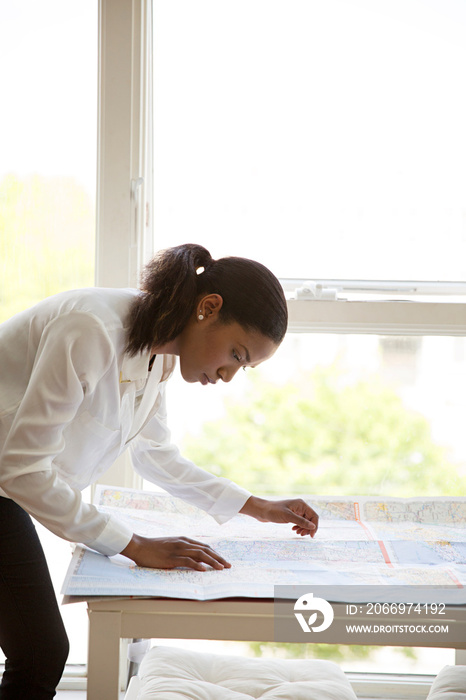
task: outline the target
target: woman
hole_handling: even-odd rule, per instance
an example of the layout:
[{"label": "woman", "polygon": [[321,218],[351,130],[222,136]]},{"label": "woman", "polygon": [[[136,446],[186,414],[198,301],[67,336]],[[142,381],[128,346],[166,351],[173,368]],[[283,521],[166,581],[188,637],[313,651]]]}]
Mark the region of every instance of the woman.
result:
[{"label": "woman", "polygon": [[316,512],[300,499],[274,502],[255,497],[229,480],[211,475],[184,458],[170,442],[165,420],[164,385],[173,371],[177,355],[184,380],[205,385],[232,379],[240,367],[256,366],[272,356],[286,333],[287,311],[283,291],[273,274],[259,263],[235,257],[214,261],[204,247],[190,244],[166,250],[156,257],[143,272],[141,290],[89,289],[57,294],[0,325],[0,365],[3,369],[0,407],[0,643],[7,658],[0,694],[0,698],[53,698],[67,657],[68,645],[40,544],[28,513],[60,537],[84,544],[107,556],[122,552],[138,565],[158,568],[189,567],[200,571],[230,567],[229,563],[209,546],[186,537],[148,538],[133,533],[126,525],[81,500],[81,489],[98,479],[125,449],[130,449],[134,468],[145,478],[206,511],[221,523],[240,512],[264,521],[291,522],[298,535],[315,534],[318,522]]}]

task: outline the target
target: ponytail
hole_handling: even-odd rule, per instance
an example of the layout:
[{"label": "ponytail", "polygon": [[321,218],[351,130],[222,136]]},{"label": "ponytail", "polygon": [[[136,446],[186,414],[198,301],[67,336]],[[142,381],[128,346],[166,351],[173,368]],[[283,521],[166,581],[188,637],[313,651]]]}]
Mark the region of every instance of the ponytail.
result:
[{"label": "ponytail", "polygon": [[214,293],[222,296],[223,302],[218,319],[224,323],[237,322],[248,330],[255,330],[270,338],[278,345],[284,337],[287,325],[287,307],[282,287],[275,276],[264,265],[245,258],[229,257],[213,260],[210,254],[204,247],[194,244],[185,244],[159,252],[144,269],[141,278],[140,292],[130,308],[127,353],[132,356],[170,342],[182,332],[191,317],[199,297]]}]

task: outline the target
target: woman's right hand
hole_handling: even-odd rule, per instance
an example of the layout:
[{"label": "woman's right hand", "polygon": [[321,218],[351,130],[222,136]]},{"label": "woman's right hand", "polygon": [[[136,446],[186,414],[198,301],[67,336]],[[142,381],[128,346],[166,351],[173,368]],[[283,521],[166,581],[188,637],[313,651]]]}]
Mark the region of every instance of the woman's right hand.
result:
[{"label": "woman's right hand", "polygon": [[159,569],[170,569],[178,567],[184,567],[194,569],[198,571],[206,571],[209,567],[220,570],[232,567],[229,563],[208,545],[186,537],[149,538],[134,534],[129,544],[121,553],[134,561],[138,566]]}]

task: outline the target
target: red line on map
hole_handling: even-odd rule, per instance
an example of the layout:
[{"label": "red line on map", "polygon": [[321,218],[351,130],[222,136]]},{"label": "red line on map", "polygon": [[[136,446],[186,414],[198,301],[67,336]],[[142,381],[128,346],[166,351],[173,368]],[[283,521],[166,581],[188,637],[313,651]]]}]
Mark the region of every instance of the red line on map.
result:
[{"label": "red line on map", "polygon": [[391,561],[387,550],[383,541],[378,540],[378,543],[384,557],[385,562],[388,566],[393,567],[393,565]]},{"label": "red line on map", "polygon": [[353,503],[354,507],[355,519],[358,524],[363,528],[369,539],[373,541],[375,539],[372,534],[370,530],[363,521],[360,520],[360,512],[359,503],[355,502]]}]

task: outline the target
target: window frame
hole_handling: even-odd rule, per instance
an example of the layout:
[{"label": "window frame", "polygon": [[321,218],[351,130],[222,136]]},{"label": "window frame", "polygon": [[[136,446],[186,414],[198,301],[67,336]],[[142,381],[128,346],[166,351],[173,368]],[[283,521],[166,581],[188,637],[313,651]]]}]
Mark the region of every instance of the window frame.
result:
[{"label": "window frame", "polygon": [[144,263],[153,255],[152,215],[150,210],[153,173],[152,142],[153,115],[152,106],[152,39],[151,0],[99,0],[98,131],[96,241],[96,286],[120,287],[137,286],[139,272]]},{"label": "window frame", "polygon": [[288,299],[289,323],[288,332],[351,333],[386,335],[402,335],[406,336],[417,335],[466,336],[466,303],[418,301],[411,302],[395,301],[378,301],[312,300]]}]

